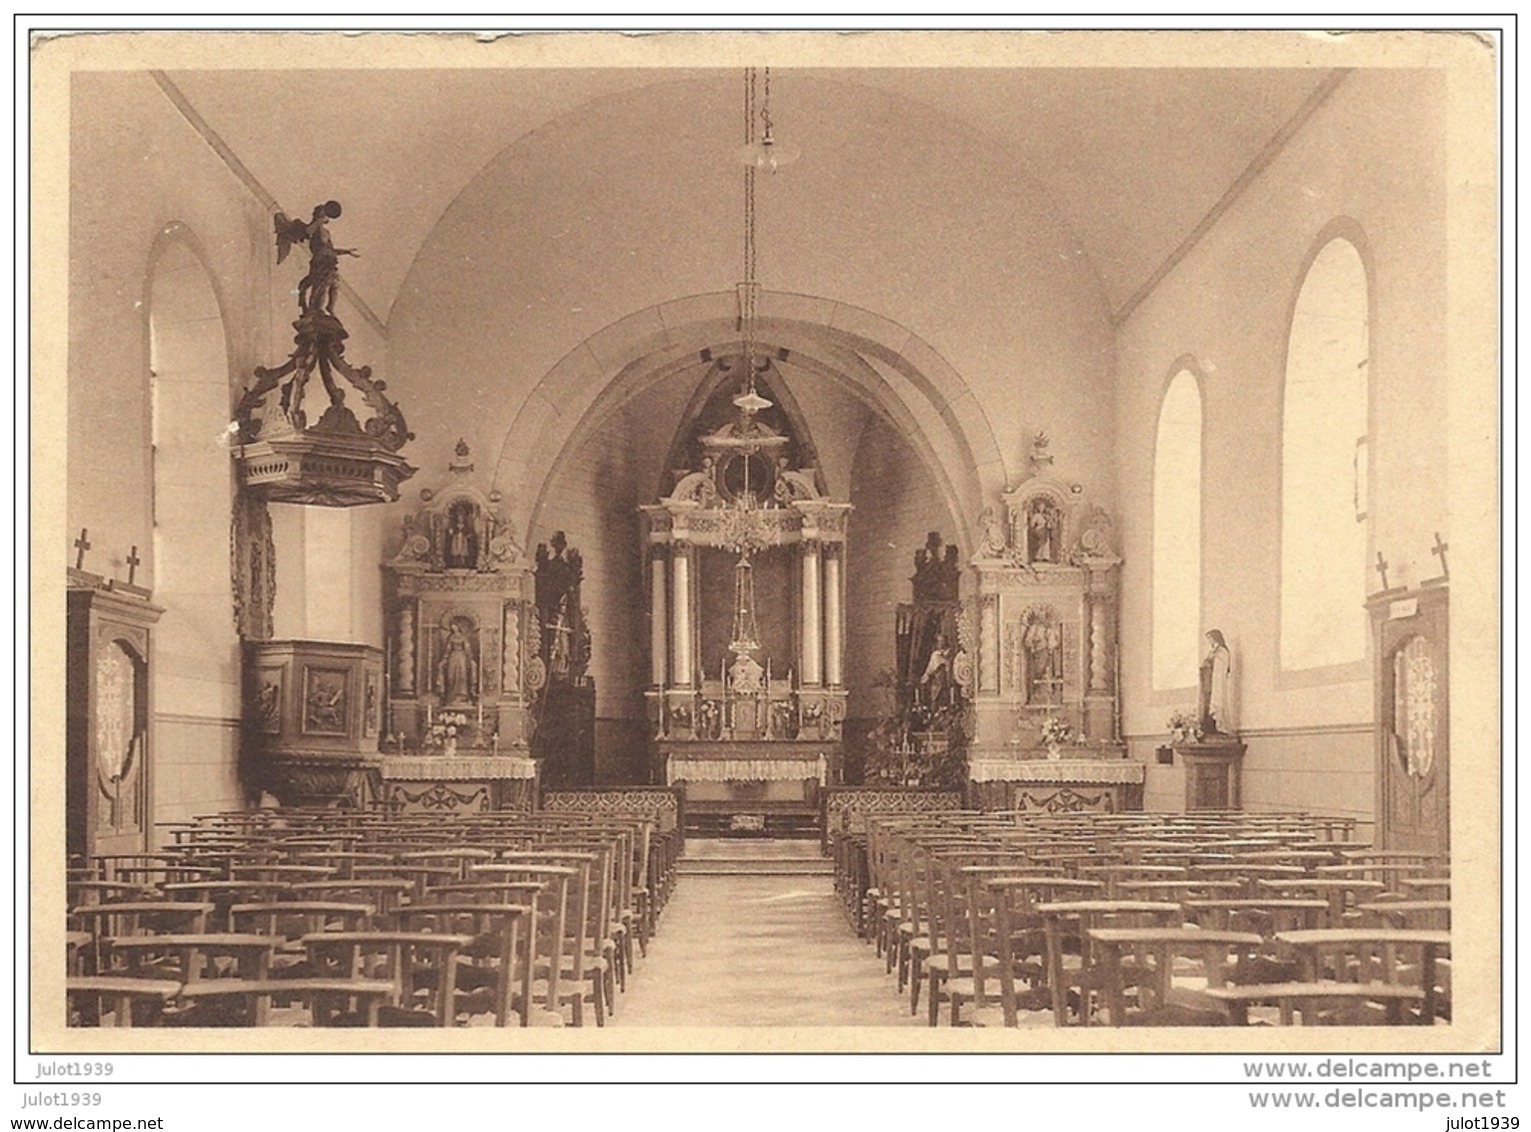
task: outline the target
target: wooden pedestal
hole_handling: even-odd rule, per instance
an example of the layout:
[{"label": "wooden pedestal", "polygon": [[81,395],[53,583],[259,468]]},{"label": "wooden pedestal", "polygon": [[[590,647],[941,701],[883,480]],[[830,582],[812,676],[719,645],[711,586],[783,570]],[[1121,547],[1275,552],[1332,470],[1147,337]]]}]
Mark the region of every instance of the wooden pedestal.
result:
[{"label": "wooden pedestal", "polygon": [[1175,744],[1173,749],[1185,768],[1185,807],[1187,811],[1241,809],[1241,763],[1247,747],[1230,736],[1226,741]]}]

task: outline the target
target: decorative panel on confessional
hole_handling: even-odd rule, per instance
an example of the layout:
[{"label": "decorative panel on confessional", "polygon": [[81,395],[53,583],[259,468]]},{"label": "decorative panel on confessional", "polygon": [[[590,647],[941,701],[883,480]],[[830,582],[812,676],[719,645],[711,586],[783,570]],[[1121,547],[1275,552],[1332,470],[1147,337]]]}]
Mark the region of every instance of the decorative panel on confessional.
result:
[{"label": "decorative panel on confessional", "polygon": [[1445,853],[1449,847],[1449,795],[1448,596],[1444,585],[1428,585],[1412,591],[1396,591],[1375,596],[1369,605],[1378,628],[1377,672],[1377,839],[1380,846]]},{"label": "decorative panel on confessional", "polygon": [[152,825],[150,633],[163,611],[135,593],[83,585],[68,591],[68,657],[66,699],[66,842],[68,853],[86,857],[97,854],[142,851],[149,848]]}]

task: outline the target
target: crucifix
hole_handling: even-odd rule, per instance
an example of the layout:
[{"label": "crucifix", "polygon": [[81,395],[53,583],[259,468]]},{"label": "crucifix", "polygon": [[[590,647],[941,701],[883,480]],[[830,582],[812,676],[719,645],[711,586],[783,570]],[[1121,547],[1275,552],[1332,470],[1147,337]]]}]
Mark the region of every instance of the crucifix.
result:
[{"label": "crucifix", "polygon": [[1381,587],[1384,592],[1389,588],[1387,575],[1388,563],[1384,558],[1382,552],[1379,550],[1376,555],[1377,564],[1375,568],[1379,574],[1381,579]]},{"label": "crucifix", "polygon": [[75,566],[76,570],[82,569],[85,552],[90,549],[92,545],[88,540],[88,529],[82,528],[79,537],[75,540],[73,544],[77,551],[77,556]]},{"label": "crucifix", "polygon": [[1435,544],[1432,548],[1432,553],[1440,558],[1441,566],[1441,578],[1449,578],[1449,572],[1446,555],[1449,545],[1441,540],[1440,532],[1435,532]]},{"label": "crucifix", "polygon": [[133,545],[129,555],[126,560],[129,569],[128,584],[133,586],[137,566],[141,564],[141,560],[138,555],[136,545]]}]

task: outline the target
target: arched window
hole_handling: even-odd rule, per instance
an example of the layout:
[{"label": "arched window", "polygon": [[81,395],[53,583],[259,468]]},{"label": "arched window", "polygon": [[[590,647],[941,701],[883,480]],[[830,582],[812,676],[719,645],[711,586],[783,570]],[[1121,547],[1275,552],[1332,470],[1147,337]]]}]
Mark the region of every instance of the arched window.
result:
[{"label": "arched window", "polygon": [[1202,414],[1201,395],[1195,374],[1184,368],[1170,382],[1161,405],[1156,438],[1153,475],[1152,644],[1153,685],[1157,689],[1181,688],[1196,685],[1201,629],[1201,484]]},{"label": "arched window", "polygon": [[1307,271],[1292,315],[1285,376],[1282,439],[1280,662],[1285,671],[1360,662],[1365,658],[1367,619],[1363,606],[1367,581],[1367,512],[1369,309],[1366,271],[1359,252],[1349,240],[1336,237],[1323,246]]}]

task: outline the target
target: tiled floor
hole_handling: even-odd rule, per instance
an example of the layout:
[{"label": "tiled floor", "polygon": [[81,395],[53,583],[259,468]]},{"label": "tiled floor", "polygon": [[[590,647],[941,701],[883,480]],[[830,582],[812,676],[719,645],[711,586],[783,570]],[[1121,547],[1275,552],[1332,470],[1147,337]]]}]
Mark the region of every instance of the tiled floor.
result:
[{"label": "tiled floor", "polygon": [[685,876],[679,881],[653,941],[619,1001],[611,1026],[924,1026],[924,1014],[911,1018],[907,995],[900,995],[870,944],[856,938],[833,891],[832,878],[817,876]]}]

